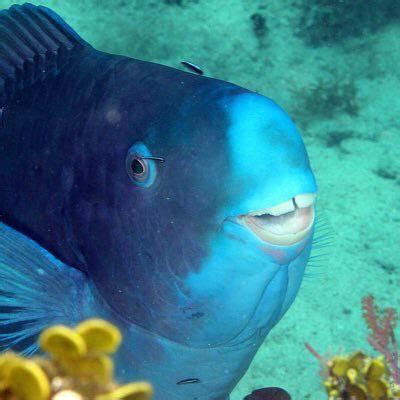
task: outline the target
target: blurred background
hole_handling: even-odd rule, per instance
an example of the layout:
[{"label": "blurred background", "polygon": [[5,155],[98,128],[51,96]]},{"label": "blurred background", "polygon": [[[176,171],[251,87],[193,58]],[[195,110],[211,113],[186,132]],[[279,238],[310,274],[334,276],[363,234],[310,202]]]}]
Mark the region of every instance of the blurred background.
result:
[{"label": "blurred background", "polygon": [[[272,98],[290,114],[302,133],[319,186],[318,213],[333,235],[329,248],[315,250],[313,259],[295,303],[282,320],[272,331],[258,353],[246,375],[233,393],[232,400],[240,400],[254,388],[269,386],[285,387],[295,400],[326,398],[318,372],[318,362],[304,347],[305,340],[322,354],[354,351],[360,349],[375,355],[366,340],[367,329],[361,317],[361,297],[372,292],[382,307],[393,306],[400,312],[400,19],[400,2],[396,0],[104,0],[30,0],[35,4],[42,4],[53,8],[85,39],[97,49],[181,68],[180,61],[188,60],[203,68],[206,75],[235,83]],[[17,1],[0,0],[0,8],[6,8]]]}]

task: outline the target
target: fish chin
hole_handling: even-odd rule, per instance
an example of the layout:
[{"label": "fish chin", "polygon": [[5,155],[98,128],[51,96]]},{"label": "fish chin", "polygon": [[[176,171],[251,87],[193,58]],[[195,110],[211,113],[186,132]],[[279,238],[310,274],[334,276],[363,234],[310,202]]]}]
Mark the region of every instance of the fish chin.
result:
[{"label": "fish chin", "polygon": [[246,320],[242,321],[241,327],[224,345],[256,346],[260,345],[270,330],[276,325],[292,304],[299,290],[310,253],[312,244],[312,232],[310,236],[296,246],[292,246],[294,249],[283,248],[275,252],[270,248],[275,246],[262,246],[268,250],[261,251],[253,246],[255,258],[252,260],[261,269],[258,282],[248,282],[254,289],[248,291],[248,294],[241,297],[241,303],[248,303]]}]

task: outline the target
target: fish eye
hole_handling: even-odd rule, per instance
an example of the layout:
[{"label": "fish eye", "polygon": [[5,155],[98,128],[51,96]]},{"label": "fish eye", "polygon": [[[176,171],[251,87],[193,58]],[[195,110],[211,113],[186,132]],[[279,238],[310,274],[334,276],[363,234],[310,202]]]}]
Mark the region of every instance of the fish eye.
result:
[{"label": "fish eye", "polygon": [[143,161],[139,158],[135,157],[132,162],[131,165],[131,169],[133,174],[139,176],[144,174],[146,170],[146,168]]},{"label": "fish eye", "polygon": [[151,157],[151,154],[147,147],[142,143],[137,143],[130,148],[127,155],[126,160],[126,170],[129,177],[135,184],[141,187],[147,187],[151,186],[154,182],[157,171],[156,166],[153,160],[145,157]]},{"label": "fish eye", "polygon": [[141,159],[141,158],[137,156],[135,157],[134,157],[130,164],[131,176],[134,179],[141,181],[145,178],[149,168],[148,167],[145,162],[146,160]]}]

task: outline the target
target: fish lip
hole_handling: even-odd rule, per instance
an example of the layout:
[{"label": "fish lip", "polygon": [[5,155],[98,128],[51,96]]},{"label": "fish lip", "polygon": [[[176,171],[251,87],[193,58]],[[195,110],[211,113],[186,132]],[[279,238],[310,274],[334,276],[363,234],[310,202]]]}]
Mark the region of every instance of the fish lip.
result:
[{"label": "fish lip", "polygon": [[[227,217],[225,220],[227,220],[241,226],[245,229],[250,232],[263,244],[279,246],[289,246],[296,245],[305,239],[312,231],[315,220],[315,203],[313,203],[307,207],[298,208],[293,196],[293,201],[295,208],[294,210],[277,216],[274,216],[267,213],[262,214],[262,212],[268,209],[264,209],[257,211],[252,211],[245,214],[241,214]],[[280,234],[275,232],[273,232],[258,222],[257,218],[266,216],[272,220],[275,219],[284,218],[288,220],[288,225],[293,221],[298,225],[303,224],[304,228]]]}]

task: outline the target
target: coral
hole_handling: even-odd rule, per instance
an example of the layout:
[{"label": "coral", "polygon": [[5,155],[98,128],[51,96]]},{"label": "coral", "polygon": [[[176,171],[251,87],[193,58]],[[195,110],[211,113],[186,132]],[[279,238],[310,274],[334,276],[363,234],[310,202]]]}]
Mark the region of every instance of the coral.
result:
[{"label": "coral", "polygon": [[338,1],[326,0],[317,0],[309,1],[303,0],[300,6],[302,10],[298,35],[303,37],[308,44],[313,46],[317,46],[339,42],[347,38],[360,36],[364,34],[374,32],[394,21],[400,19],[400,3],[396,0],[342,0]]},{"label": "coral", "polygon": [[164,3],[170,5],[175,5],[183,7],[184,6],[188,3],[190,2],[194,2],[196,3],[199,1],[197,0],[164,0]]},{"label": "coral", "polygon": [[268,34],[268,29],[266,23],[266,18],[262,15],[259,13],[253,13],[250,18],[252,21],[254,34],[258,37],[260,38],[266,36],[267,32]]},{"label": "coral", "polygon": [[152,386],[146,382],[137,382],[124,385],[119,387],[113,380],[113,362],[109,355],[116,351],[121,342],[121,334],[115,326],[99,319],[91,319],[81,323],[74,329],[61,325],[50,327],[39,336],[39,343],[42,349],[48,353],[48,357],[36,357],[28,359],[11,352],[3,353],[0,357],[0,400],[150,400],[152,395]]},{"label": "coral", "polygon": [[395,383],[400,387],[400,371],[398,353],[398,347],[394,332],[397,320],[397,316],[395,310],[392,308],[386,308],[383,314],[380,313],[378,307],[374,304],[374,296],[370,295],[363,298],[362,300],[364,312],[363,316],[371,332],[367,339],[370,344],[379,352],[383,355]]},{"label": "coral", "polygon": [[268,42],[268,37],[269,29],[267,23],[266,17],[262,14],[258,12],[251,14],[250,18],[252,25],[252,30],[254,34],[258,41],[258,45],[260,49],[267,46]]},{"label": "coral", "polygon": [[357,101],[357,91],[353,81],[347,81],[334,74],[328,78],[320,78],[313,84],[307,87],[298,89],[294,89],[294,94],[298,100],[297,105],[297,113],[301,115],[306,119],[327,118],[331,118],[340,113],[345,113],[352,116],[357,116],[359,109]]},{"label": "coral", "polygon": [[163,1],[167,4],[173,5],[177,5],[182,6],[183,4],[182,0],[165,0]]},{"label": "coral", "polygon": [[329,400],[342,400],[350,398],[356,400],[388,400],[400,395],[400,390],[391,387],[389,377],[382,357],[373,358],[360,351],[347,355],[337,355],[332,358],[325,361],[309,344],[306,344],[307,349],[322,362],[322,373],[325,377],[323,384],[328,395]]},{"label": "coral", "polygon": [[369,356],[360,350],[348,355],[339,355],[329,358],[322,356],[309,344],[305,343],[306,348],[318,359],[321,365],[320,373],[323,378],[323,383],[328,394],[329,400],[343,400],[347,399],[360,400],[392,400],[400,398],[399,366],[398,351],[394,330],[397,316],[394,309],[388,307],[382,314],[374,303],[374,299],[372,295],[362,298],[363,316],[371,332],[367,340],[381,355],[375,358]]},{"label": "coral", "polygon": [[341,145],[343,141],[351,138],[356,137],[356,133],[350,130],[335,130],[333,131],[327,132],[326,137],[326,146],[329,147],[336,147],[343,151],[342,147]]}]

